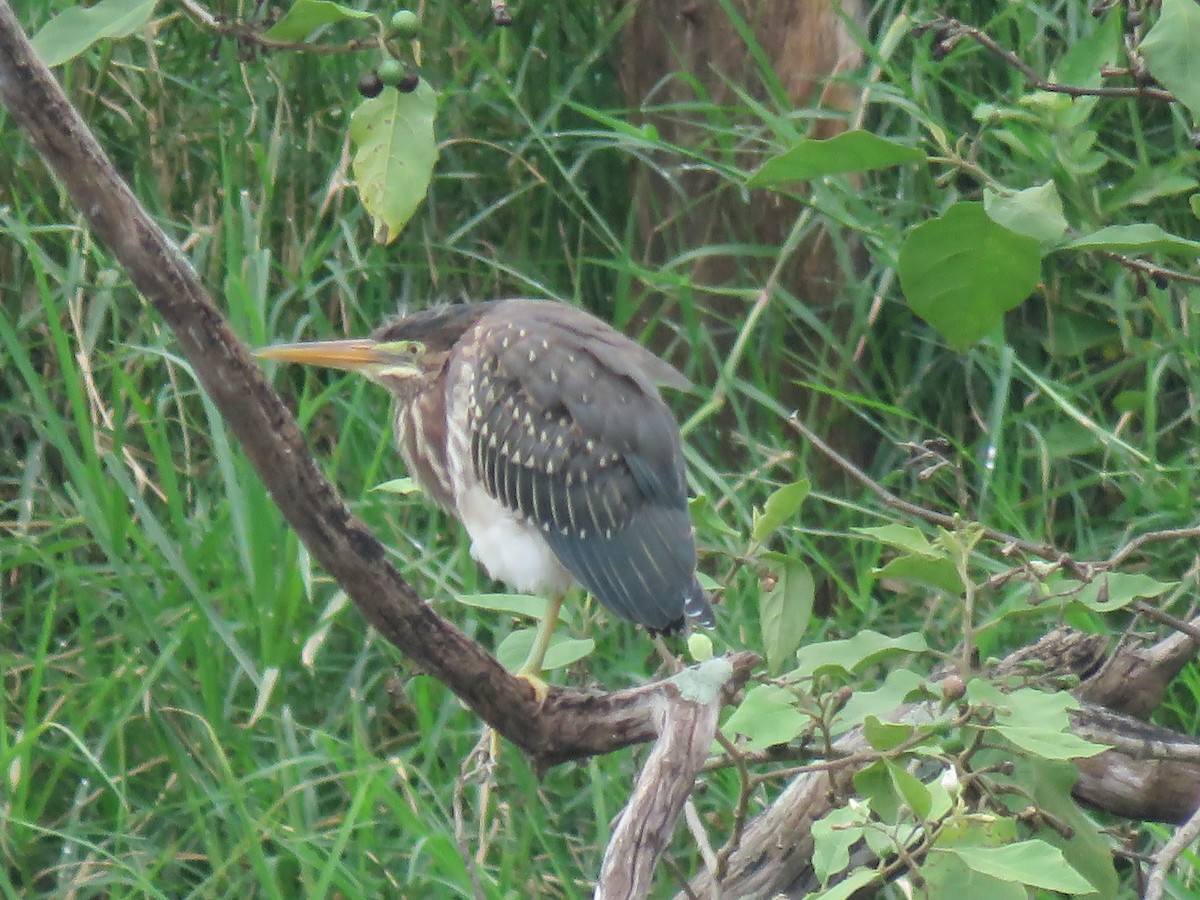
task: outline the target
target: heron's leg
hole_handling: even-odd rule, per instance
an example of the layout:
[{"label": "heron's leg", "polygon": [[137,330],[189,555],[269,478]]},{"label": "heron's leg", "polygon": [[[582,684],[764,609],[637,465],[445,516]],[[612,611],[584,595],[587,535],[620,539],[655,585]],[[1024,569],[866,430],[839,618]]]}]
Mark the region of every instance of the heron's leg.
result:
[{"label": "heron's leg", "polygon": [[539,704],[544,701],[548,693],[548,685],[540,677],[544,658],[559,619],[559,614],[565,597],[564,593],[549,598],[546,613],[540,623],[528,657],[515,674],[515,676],[529,682],[533,689]]}]

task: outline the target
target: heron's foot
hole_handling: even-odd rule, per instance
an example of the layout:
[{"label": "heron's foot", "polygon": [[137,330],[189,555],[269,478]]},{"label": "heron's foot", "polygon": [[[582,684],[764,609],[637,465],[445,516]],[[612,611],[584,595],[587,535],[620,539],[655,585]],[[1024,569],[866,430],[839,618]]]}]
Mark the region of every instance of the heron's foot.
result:
[{"label": "heron's foot", "polygon": [[515,673],[515,677],[527,683],[531,687],[537,707],[539,711],[544,705],[549,695],[551,686],[534,671],[529,669],[526,665]]}]

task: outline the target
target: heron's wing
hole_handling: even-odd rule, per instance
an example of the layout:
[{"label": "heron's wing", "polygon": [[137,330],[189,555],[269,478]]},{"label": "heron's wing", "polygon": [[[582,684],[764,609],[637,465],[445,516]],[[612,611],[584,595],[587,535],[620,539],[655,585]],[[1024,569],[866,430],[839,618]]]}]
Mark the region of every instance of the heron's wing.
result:
[{"label": "heron's wing", "polygon": [[659,631],[679,625],[686,611],[706,619],[707,600],[694,580],[695,548],[687,510],[683,460],[677,426],[637,354],[623,352],[611,329],[588,316],[568,320],[536,314],[539,304],[526,304],[502,317],[506,303],[477,324],[474,347],[478,369],[468,415],[472,464],[486,492],[536,525],[565,567],[602,603],[616,614]]}]

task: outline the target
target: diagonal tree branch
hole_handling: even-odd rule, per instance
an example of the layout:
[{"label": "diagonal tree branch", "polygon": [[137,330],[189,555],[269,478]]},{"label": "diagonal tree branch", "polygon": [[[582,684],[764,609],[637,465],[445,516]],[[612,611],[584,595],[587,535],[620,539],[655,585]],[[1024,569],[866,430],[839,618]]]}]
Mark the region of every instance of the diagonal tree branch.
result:
[{"label": "diagonal tree branch", "polygon": [[[387,560],[382,545],[349,511],[311,458],[294,419],[231,330],[181,251],[148,215],[27,40],[7,0],[0,0],[0,98],[97,235],[127,270],[138,289],[168,323],[203,386],[229,424],[266,487],[313,557],[338,581],[367,620],[421,668],[438,678],[490,725],[530,755],[538,767],[606,752],[656,737],[652,711],[659,685],[608,694],[556,689],[539,709],[528,684],[511,676],[486,651],[426,605]],[[745,652],[730,658],[735,673],[724,696],[728,701],[758,659]]]}]

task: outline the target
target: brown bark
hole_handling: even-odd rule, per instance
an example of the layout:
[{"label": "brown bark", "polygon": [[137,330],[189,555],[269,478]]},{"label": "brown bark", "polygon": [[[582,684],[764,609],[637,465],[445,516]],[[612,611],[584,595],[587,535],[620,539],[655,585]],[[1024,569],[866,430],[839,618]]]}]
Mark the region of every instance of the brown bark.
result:
[{"label": "brown bark", "polygon": [[[487,652],[424,603],[387,560],[382,545],[349,511],[313,461],[294,419],[223,318],[185,257],[147,214],[30,45],[8,3],[0,0],[0,97],[97,235],[127,270],[135,285],[169,324],[199,380],[229,424],[279,508],[314,557],[339,582],[367,620],[421,668],[442,681],[478,715],[521,748],[541,767],[654,739],[653,709],[661,684],[611,694],[555,689],[540,709],[527,683],[511,676]],[[742,653],[729,658],[735,672],[724,696],[729,699],[757,661],[754,654]]]},{"label": "brown bark", "polygon": [[[822,139],[845,130],[845,116],[858,102],[858,86],[837,78],[859,67],[862,57],[844,22],[862,16],[861,0],[734,0],[733,7],[754,39],[749,41],[716,0],[640,0],[624,32],[620,75],[628,104],[656,127],[664,142],[720,157],[717,142],[739,139],[723,131],[730,124],[747,126],[747,134],[764,123],[722,122],[689,118],[688,109],[699,103],[706,109],[739,107],[741,90],[774,109],[769,82],[776,78],[791,109],[814,111],[810,135]],[[705,246],[759,245],[779,251],[802,209],[798,202],[767,191],[752,191],[748,201],[724,177],[679,156],[663,155],[654,166],[639,164],[634,175],[635,214],[646,246],[644,263],[654,266],[683,249],[698,254],[690,274],[703,308],[713,313],[712,321],[740,322],[745,316],[745,301],[705,289],[732,283],[742,267],[755,265],[744,252],[705,251]],[[814,225],[780,280],[784,287],[811,304],[824,304],[834,296],[843,276],[824,231]],[[758,163],[762,145],[746,143],[737,161],[748,168]],[[766,273],[750,276],[762,284]]]},{"label": "brown bark", "polygon": [[[648,895],[658,859],[670,840],[680,814],[713,742],[721,705],[719,693],[715,689],[724,683],[730,672],[724,661],[716,660],[668,681],[666,691],[660,693],[653,712],[659,738],[640,772],[629,801],[621,815],[604,857],[595,894],[596,900],[634,900]],[[707,682],[699,693],[693,689],[702,678]],[[681,690],[680,677],[687,679]]]}]

